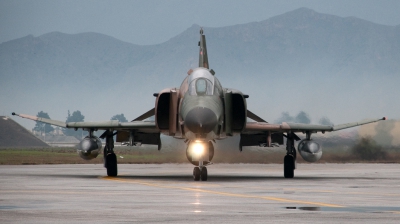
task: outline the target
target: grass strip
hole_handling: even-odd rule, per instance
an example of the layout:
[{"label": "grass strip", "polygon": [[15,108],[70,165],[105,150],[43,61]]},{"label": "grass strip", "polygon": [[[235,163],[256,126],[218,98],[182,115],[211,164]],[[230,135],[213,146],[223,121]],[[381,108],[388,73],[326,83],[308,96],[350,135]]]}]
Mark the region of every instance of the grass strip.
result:
[{"label": "grass strip", "polygon": [[[44,148],[22,149],[11,148],[9,149],[0,149],[0,165],[46,164],[103,164],[103,157],[101,154],[96,158],[92,160],[85,160],[81,159],[74,148]],[[128,148],[117,147],[115,150],[119,164],[130,164],[153,163],[157,164],[164,163],[188,163],[186,156],[185,150],[159,150],[151,148]],[[264,164],[273,163],[282,164],[285,153],[285,149],[263,150],[243,150],[243,153],[236,150],[215,150],[215,154],[212,161],[215,163],[255,163]],[[400,150],[395,150],[388,151],[388,155],[385,159],[365,161],[359,158],[348,151],[332,148],[328,148],[324,150],[322,158],[316,163],[363,163],[367,162],[378,163],[400,163]],[[307,163],[299,155],[297,158],[298,163]]]}]

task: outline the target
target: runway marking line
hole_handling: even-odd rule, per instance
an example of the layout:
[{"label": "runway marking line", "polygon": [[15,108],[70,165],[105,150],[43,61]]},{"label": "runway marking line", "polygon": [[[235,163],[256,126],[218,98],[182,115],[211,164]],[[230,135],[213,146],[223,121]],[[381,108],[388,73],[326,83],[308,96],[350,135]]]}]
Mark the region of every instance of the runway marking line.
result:
[{"label": "runway marking line", "polygon": [[[341,194],[354,195],[364,195],[381,196],[400,196],[400,194],[388,193],[377,193],[361,192],[357,192],[354,191],[350,192],[340,192]],[[302,192],[307,192],[328,193],[337,193],[340,191],[328,190],[308,190],[297,188],[288,188],[288,190],[290,190]]]},{"label": "runway marking line", "polygon": [[[98,192],[86,191],[65,191],[67,190],[60,191],[42,190],[38,190],[32,189],[34,190],[2,190],[1,193],[28,193],[45,194],[49,194],[68,195],[81,195],[79,194],[85,195],[89,195],[87,194],[94,195],[99,195],[99,193]],[[111,193],[106,192],[100,194],[113,195],[125,195],[125,193],[121,192],[113,192]]]},{"label": "runway marking line", "polygon": [[170,189],[175,189],[189,191],[206,193],[225,196],[245,198],[254,198],[267,200],[274,201],[290,203],[306,204],[310,205],[328,207],[329,207],[341,208],[346,207],[341,205],[316,202],[297,200],[288,199],[275,197],[263,196],[252,195],[232,193],[217,191],[201,189],[197,188],[183,187],[169,186],[160,184],[156,184],[148,182],[136,180],[128,180],[116,177],[110,177],[106,176],[104,177],[100,177],[100,178],[105,180],[126,183],[132,183],[149,186],[154,187]]},{"label": "runway marking line", "polygon": [[[254,189],[273,190],[293,191],[298,192],[302,192],[321,193],[337,193],[340,191],[328,190],[309,190],[298,188],[274,188],[256,187],[247,187],[245,188]],[[352,191],[354,192],[340,192],[341,194],[354,195],[363,195],[382,196],[388,196],[393,197],[393,196],[397,197],[400,196],[400,194],[388,193],[376,193],[360,192],[356,192]],[[230,188],[242,188],[244,187],[238,186],[230,186]]]}]

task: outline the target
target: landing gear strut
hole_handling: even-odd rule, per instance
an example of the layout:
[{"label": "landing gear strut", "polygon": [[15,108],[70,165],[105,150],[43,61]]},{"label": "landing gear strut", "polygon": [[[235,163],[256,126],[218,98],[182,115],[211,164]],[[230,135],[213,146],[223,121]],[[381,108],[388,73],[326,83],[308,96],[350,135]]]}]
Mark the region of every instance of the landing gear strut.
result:
[{"label": "landing gear strut", "polygon": [[292,132],[291,132],[287,134],[287,144],[286,148],[287,152],[286,156],[284,158],[284,177],[287,178],[293,178],[294,176],[294,170],[296,167],[296,150],[294,146],[295,136]]},{"label": "landing gear strut", "polygon": [[107,170],[107,175],[110,176],[114,177],[117,176],[118,172],[117,167],[117,159],[115,154],[113,150],[114,149],[114,145],[113,134],[111,133],[112,134],[107,134],[106,139],[106,143],[104,149],[104,165]]}]

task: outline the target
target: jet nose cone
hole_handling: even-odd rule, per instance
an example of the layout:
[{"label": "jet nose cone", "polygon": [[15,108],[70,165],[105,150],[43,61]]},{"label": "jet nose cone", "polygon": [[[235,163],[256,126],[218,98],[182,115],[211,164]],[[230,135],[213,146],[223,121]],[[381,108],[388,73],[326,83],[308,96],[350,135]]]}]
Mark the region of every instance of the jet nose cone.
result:
[{"label": "jet nose cone", "polygon": [[208,133],[212,131],[218,123],[216,114],[210,109],[205,107],[196,107],[189,111],[185,119],[185,124],[188,129],[194,133]]}]

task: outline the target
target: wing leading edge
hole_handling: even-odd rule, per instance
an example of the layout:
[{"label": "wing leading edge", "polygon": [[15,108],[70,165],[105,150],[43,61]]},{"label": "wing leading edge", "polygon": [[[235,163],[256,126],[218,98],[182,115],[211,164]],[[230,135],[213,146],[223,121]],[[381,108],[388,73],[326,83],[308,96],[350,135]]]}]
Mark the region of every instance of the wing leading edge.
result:
[{"label": "wing leading edge", "polygon": [[110,129],[117,130],[143,129],[148,130],[152,130],[156,131],[156,126],[155,122],[141,121],[124,122],[120,122],[116,120],[97,122],[66,122],[55,120],[38,117],[30,115],[20,114],[13,112],[12,115],[17,116],[24,118],[49,124],[56,126],[67,128],[78,128],[89,129],[106,130]]},{"label": "wing leading edge", "polygon": [[294,132],[314,132],[312,133],[321,132],[329,132],[336,131],[349,128],[354,127],[387,119],[386,117],[376,119],[368,119],[357,122],[348,123],[337,125],[332,126],[324,125],[302,124],[298,123],[288,123],[284,122],[281,124],[271,124],[264,122],[250,122],[246,123],[246,126],[244,132],[263,132],[267,131],[276,132],[285,132],[289,131]]}]

